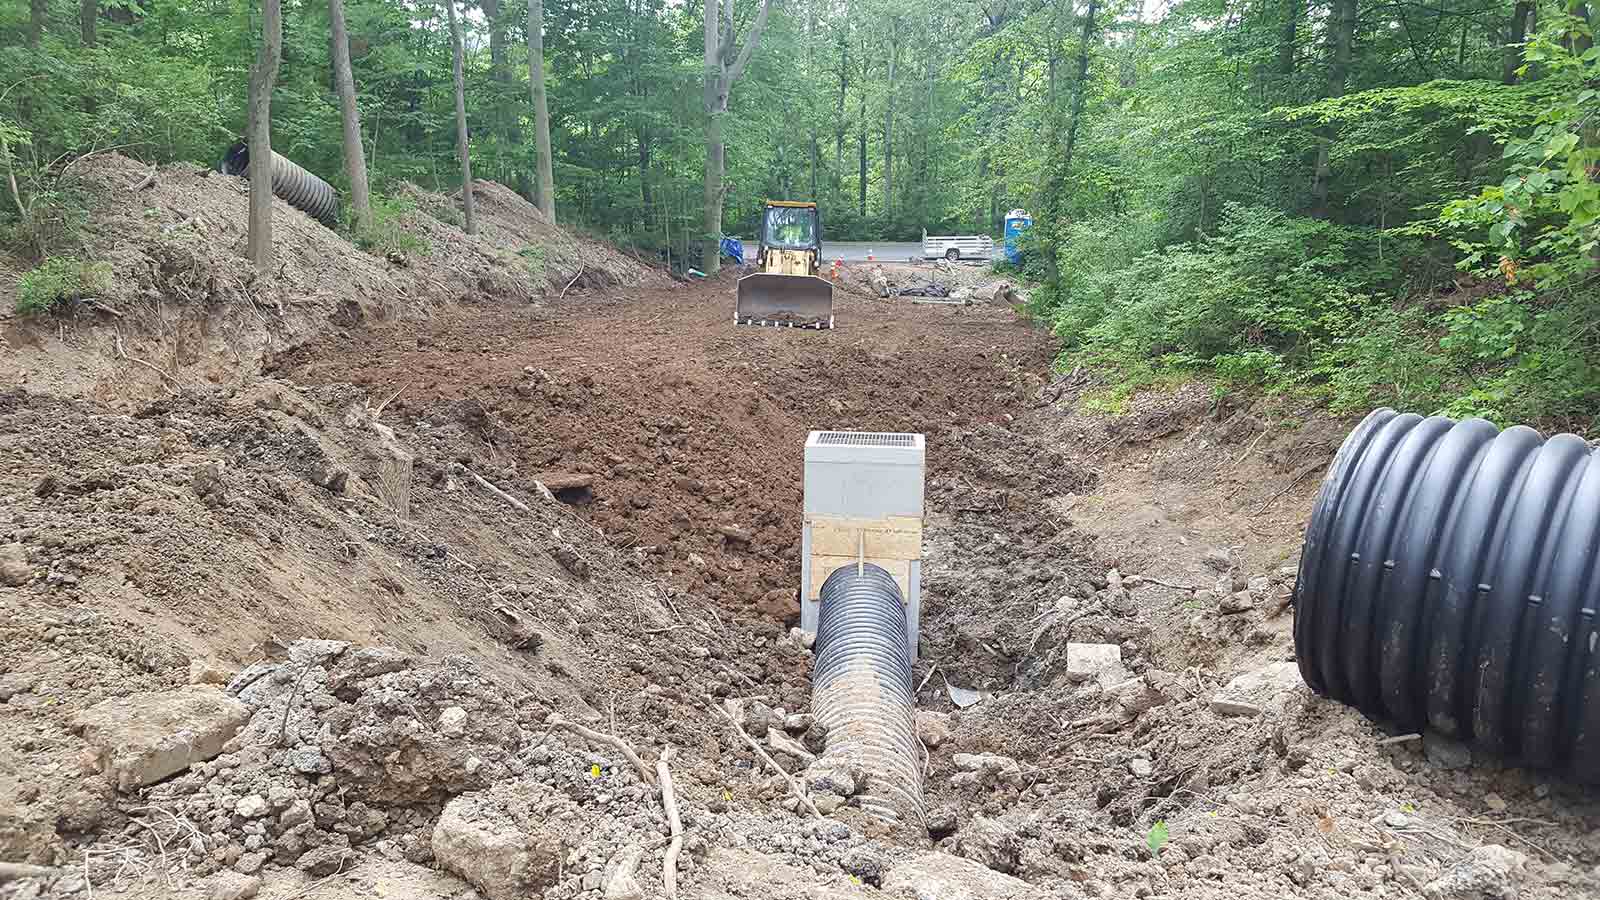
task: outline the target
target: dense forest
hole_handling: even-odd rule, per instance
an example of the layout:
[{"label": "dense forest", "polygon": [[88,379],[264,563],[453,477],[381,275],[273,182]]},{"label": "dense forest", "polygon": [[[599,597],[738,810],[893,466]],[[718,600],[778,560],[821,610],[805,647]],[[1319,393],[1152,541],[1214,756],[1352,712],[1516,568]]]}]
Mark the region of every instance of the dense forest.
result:
[{"label": "dense forest", "polygon": [[1318,398],[1348,409],[1380,403],[1595,432],[1600,392],[1600,62],[1587,3],[1511,0],[953,0],[723,0],[720,6],[652,0],[7,0],[0,8],[0,154],[8,173],[4,212],[11,243],[38,261],[72,250],[71,158],[110,147],[151,162],[216,162],[247,128],[254,74],[274,149],[350,194],[372,188],[370,227],[394,209],[401,181],[451,191],[470,172],[512,186],[560,220],[648,253],[716,246],[708,235],[750,233],[764,197],[818,200],[829,238],[891,240],[932,232],[998,232],[1005,210],[1021,206],[1036,215],[1024,273],[1039,282],[1028,312],[1052,322],[1064,344],[1062,366],[1088,365],[1108,380],[1094,400],[1113,407],[1138,386],[1195,374]]}]

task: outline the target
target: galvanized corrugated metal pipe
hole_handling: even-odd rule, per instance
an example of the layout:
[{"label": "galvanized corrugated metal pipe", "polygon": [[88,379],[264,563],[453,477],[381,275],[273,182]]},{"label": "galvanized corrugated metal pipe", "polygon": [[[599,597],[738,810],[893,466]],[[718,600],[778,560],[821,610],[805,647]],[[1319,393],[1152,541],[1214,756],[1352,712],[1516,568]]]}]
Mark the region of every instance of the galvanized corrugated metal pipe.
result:
[{"label": "galvanized corrugated metal pipe", "polygon": [[1347,437],[1323,483],[1306,535],[1295,595],[1295,645],[1302,677],[1314,690],[1409,731],[1426,727],[1531,766],[1564,770],[1583,782],[1600,783],[1600,454],[1570,433],[1545,440],[1526,426],[1500,431],[1489,422],[1406,415],[1380,408]]},{"label": "galvanized corrugated metal pipe", "polygon": [[899,587],[889,573],[879,566],[851,564],[832,571],[821,588],[811,709],[828,731],[823,761],[849,762],[868,773],[869,782],[861,801],[862,807],[880,818],[925,826],[920,743],[916,735],[911,660],[907,637],[906,610]]},{"label": "galvanized corrugated metal pipe", "polygon": [[[273,151],[272,184],[274,195],[331,228],[337,223],[339,201],[338,194],[330,184],[277,153]],[[226,174],[249,177],[249,150],[247,142],[241,140],[228,147],[220,169]]]}]

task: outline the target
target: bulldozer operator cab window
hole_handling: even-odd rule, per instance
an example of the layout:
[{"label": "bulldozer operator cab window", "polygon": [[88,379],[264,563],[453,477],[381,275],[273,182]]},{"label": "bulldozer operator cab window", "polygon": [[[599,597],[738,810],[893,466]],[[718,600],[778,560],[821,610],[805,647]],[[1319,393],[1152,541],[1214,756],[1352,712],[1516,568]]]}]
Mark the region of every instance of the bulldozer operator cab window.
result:
[{"label": "bulldozer operator cab window", "polygon": [[783,249],[811,249],[816,243],[816,210],[811,208],[796,208],[774,207],[766,210],[766,233],[763,240],[766,246]]}]

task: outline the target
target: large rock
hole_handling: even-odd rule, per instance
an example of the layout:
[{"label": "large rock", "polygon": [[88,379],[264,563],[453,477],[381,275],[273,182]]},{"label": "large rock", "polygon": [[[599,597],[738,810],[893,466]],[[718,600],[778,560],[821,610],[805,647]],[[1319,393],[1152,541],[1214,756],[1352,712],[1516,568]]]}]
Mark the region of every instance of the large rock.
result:
[{"label": "large rock", "polygon": [[1048,895],[1019,879],[995,871],[977,862],[938,852],[924,852],[893,865],[882,880],[882,891],[889,896],[911,900],[1044,900]]},{"label": "large rock", "polygon": [[0,585],[19,587],[28,583],[34,575],[28,563],[25,548],[19,543],[0,544]]},{"label": "large rock", "polygon": [[1209,705],[1216,714],[1226,716],[1258,716],[1281,710],[1303,685],[1297,664],[1290,662],[1278,662],[1236,677],[1214,695]]},{"label": "large rock", "polygon": [[644,847],[633,845],[614,855],[608,862],[603,880],[602,889],[604,900],[644,900],[645,893],[638,879],[638,870],[644,854]]},{"label": "large rock", "polygon": [[490,791],[461,795],[448,803],[433,831],[431,845],[437,864],[474,885],[490,900],[517,900],[536,895],[557,883],[562,852],[560,835],[545,831],[543,818],[534,814],[535,803],[514,785],[500,784]]},{"label": "large rock", "polygon": [[248,900],[258,895],[261,884],[260,878],[236,872],[225,871],[220,873],[212,880],[208,893],[209,900]]},{"label": "large rock", "polygon": [[835,870],[829,874],[821,874],[808,868],[801,869],[779,858],[751,851],[720,848],[710,851],[705,864],[688,884],[680,884],[680,896],[687,900],[749,900],[753,898],[781,896],[793,900],[882,900],[879,892],[863,885],[852,884],[845,875]]},{"label": "large rock", "polygon": [[1523,875],[1528,856],[1500,845],[1491,844],[1476,848],[1467,857],[1424,886],[1423,893],[1428,900],[1516,900],[1519,894],[1518,885]]},{"label": "large rock", "polygon": [[95,752],[100,769],[119,790],[132,791],[186,770],[191,764],[212,759],[221,753],[224,745],[249,718],[249,707],[211,686],[195,685],[173,691],[140,693],[106,700],[76,715],[73,725]]},{"label": "large rock", "polygon": [[1103,673],[1119,672],[1121,668],[1121,650],[1118,644],[1100,644],[1068,643],[1067,647],[1066,672],[1068,679],[1075,682],[1086,681]]},{"label": "large rock", "polygon": [[956,834],[952,848],[955,854],[1000,873],[1015,874],[1019,869],[1023,843],[1014,830],[1001,822],[979,815]]}]

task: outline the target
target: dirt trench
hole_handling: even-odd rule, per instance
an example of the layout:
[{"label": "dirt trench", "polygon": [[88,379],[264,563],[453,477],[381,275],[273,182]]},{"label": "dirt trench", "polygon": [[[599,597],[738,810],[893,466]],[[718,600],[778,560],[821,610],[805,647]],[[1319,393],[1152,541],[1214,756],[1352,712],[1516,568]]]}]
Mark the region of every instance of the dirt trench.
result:
[{"label": "dirt trench", "polygon": [[[1404,740],[1288,681],[1250,702],[1217,703],[1237,676],[1283,672],[1294,656],[1284,604],[1316,479],[1349,423],[1278,402],[1216,394],[1202,384],[1142,396],[1120,417],[1085,413],[1077,401],[1093,377],[1052,372],[1052,337],[1003,305],[933,306],[842,291],[832,333],[735,327],[727,278],[693,286],[582,290],[553,303],[453,302],[422,316],[325,317],[309,338],[253,346],[239,358],[262,360],[199,389],[207,354],[170,363],[177,390],[102,349],[93,327],[51,335],[11,322],[6,339],[56,367],[0,397],[0,575],[0,859],[54,867],[52,877],[0,883],[0,898],[58,895],[213,896],[242,877],[265,897],[366,895],[591,897],[659,894],[666,822],[653,790],[620,754],[550,726],[555,714],[619,736],[653,761],[670,748],[688,835],[680,866],[688,897],[902,896],[1105,897],[1580,897],[1600,883],[1600,822],[1591,792],[1431,741]],[[817,428],[924,432],[929,440],[926,602],[917,694],[931,814],[928,836],[890,832],[841,798],[825,821],[808,821],[718,712],[724,707],[792,771],[819,740],[806,719],[810,654],[794,624],[803,439]],[[156,696],[232,679],[246,722],[215,759],[134,789],[109,781],[83,717],[137,691]],[[440,832],[464,822],[526,841],[519,884],[460,877]],[[1115,647],[1115,662],[1088,669],[1074,646]]]}]

